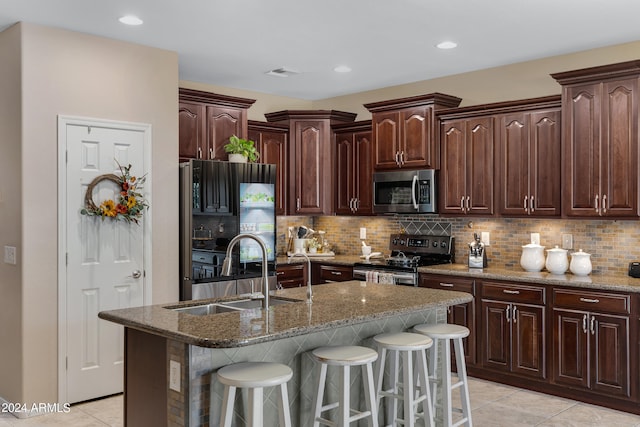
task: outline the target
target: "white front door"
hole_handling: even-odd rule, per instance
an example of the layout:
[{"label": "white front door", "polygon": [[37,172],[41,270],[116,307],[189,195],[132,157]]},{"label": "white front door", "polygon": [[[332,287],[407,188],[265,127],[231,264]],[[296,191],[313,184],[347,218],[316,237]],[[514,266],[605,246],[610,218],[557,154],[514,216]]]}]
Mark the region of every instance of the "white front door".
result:
[{"label": "white front door", "polygon": [[[121,392],[123,388],[124,344],[123,327],[97,318],[100,311],[143,305],[144,273],[145,211],[139,224],[92,216],[81,215],[88,186],[96,177],[106,174],[122,175],[118,166],[132,165],[131,175],[142,176],[145,172],[145,132],[118,127],[115,123],[111,125],[90,126],[73,123],[60,123],[66,130],[59,134],[66,139],[58,144],[66,144],[66,192],[61,197],[65,200],[66,224],[63,228],[66,232],[66,274],[59,276],[67,282],[61,284],[61,295],[66,301],[58,305],[67,311],[60,315],[62,334],[66,333],[66,390],[61,386],[59,400],[72,403]],[[94,187],[92,200],[98,206],[107,199],[116,200],[121,189],[116,183],[103,179]]]}]

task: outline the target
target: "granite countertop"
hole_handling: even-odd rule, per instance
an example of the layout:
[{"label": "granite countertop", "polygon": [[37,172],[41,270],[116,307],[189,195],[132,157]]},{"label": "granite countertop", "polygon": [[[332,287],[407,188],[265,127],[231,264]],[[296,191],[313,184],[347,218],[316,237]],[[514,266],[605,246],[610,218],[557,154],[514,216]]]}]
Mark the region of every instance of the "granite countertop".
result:
[{"label": "granite countertop", "polygon": [[[319,262],[325,264],[343,265],[352,266],[357,262],[363,261],[363,258],[357,255],[337,255],[329,257],[325,256],[312,255],[308,258],[313,262]],[[277,265],[285,265],[290,263],[293,264],[307,262],[307,261],[303,256],[289,257],[283,255],[277,257],[276,262]]]},{"label": "granite countertop", "polygon": [[419,273],[442,274],[480,279],[509,280],[537,284],[557,285],[571,287],[618,291],[636,293],[640,293],[640,279],[619,275],[608,275],[594,274],[587,276],[576,276],[568,272],[563,275],[554,275],[547,272],[527,272],[521,269],[492,268],[476,269],[470,268],[465,264],[447,264],[418,268]]},{"label": "granite countertop", "polygon": [[471,301],[473,297],[468,293],[403,286],[395,286],[356,281],[349,281],[314,286],[314,304],[306,304],[306,287],[287,289],[276,291],[272,297],[299,300],[293,303],[276,305],[267,310],[259,308],[227,313],[199,316],[174,311],[164,307],[184,307],[216,301],[238,299],[233,297],[211,300],[187,301],[182,303],[155,305],[99,312],[99,317],[132,328],[196,346],[215,348],[233,348],[315,332],[433,308],[459,304]]}]

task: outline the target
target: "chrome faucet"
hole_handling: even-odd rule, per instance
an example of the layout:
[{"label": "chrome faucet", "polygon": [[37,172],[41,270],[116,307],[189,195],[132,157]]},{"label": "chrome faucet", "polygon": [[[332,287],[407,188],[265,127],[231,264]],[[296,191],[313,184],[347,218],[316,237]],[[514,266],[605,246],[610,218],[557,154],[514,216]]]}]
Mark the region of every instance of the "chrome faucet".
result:
[{"label": "chrome faucet", "polygon": [[306,254],[302,253],[294,253],[289,257],[288,262],[289,265],[291,263],[291,259],[297,256],[303,256],[307,261],[308,282],[307,283],[307,303],[310,304],[312,303],[312,291],[311,268],[311,263],[310,259]]},{"label": "chrome faucet", "polygon": [[260,238],[253,234],[246,233],[244,234],[240,234],[234,237],[229,243],[223,263],[222,268],[221,275],[230,277],[232,268],[232,251],[238,241],[247,238],[251,239],[257,242],[261,249],[262,255],[262,277],[263,309],[269,309],[269,285],[268,280],[267,249],[264,243]]}]

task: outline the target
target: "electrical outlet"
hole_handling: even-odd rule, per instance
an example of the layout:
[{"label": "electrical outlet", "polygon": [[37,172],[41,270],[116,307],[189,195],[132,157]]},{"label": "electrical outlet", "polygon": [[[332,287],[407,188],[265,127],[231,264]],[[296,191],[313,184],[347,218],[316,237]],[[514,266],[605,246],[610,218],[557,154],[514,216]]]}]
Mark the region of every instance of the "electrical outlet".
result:
[{"label": "electrical outlet", "polygon": [[367,237],[367,231],[366,227],[361,227],[360,230],[360,238],[361,240],[365,240]]},{"label": "electrical outlet", "polygon": [[181,386],[180,382],[181,374],[180,376],[181,367],[180,363],[174,360],[170,360],[170,365],[169,388],[177,392],[180,392],[180,386]]},{"label": "electrical outlet", "polygon": [[484,244],[486,246],[490,246],[490,232],[481,232],[481,240]]},{"label": "electrical outlet", "polygon": [[565,249],[573,249],[573,239],[572,234],[562,234],[562,248]]},{"label": "electrical outlet", "polygon": [[4,262],[7,264],[15,265],[17,264],[16,253],[16,248],[12,246],[4,246]]},{"label": "electrical outlet", "polygon": [[533,244],[540,245],[540,234],[538,233],[531,233],[531,243]]}]

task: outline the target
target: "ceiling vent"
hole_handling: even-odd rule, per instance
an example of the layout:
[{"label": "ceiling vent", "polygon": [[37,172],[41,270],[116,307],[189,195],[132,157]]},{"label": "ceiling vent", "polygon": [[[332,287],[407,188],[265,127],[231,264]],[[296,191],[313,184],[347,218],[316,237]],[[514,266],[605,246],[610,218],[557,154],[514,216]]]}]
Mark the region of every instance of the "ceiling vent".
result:
[{"label": "ceiling vent", "polygon": [[274,69],[267,72],[265,74],[273,76],[282,77],[288,77],[293,75],[300,74],[300,73],[301,72],[290,69],[283,67],[275,69]]}]

